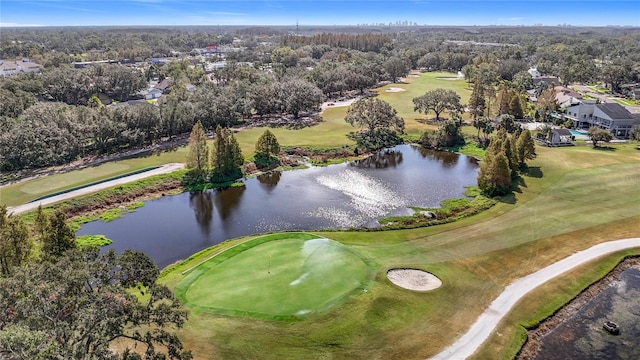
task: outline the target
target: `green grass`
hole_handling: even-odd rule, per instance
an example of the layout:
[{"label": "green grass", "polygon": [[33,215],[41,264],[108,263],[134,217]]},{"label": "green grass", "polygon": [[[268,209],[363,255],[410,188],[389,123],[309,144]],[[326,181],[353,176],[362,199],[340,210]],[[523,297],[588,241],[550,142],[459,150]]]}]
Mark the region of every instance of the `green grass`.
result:
[{"label": "green grass", "polygon": [[[506,284],[584,248],[609,239],[637,236],[640,222],[640,192],[633,190],[640,177],[640,155],[633,145],[614,146],[614,151],[594,150],[588,147],[558,148],[537,148],[538,158],[531,162],[531,171],[515,196],[505,198],[491,209],[460,221],[433,227],[405,230],[366,232],[332,231],[315,233],[338,241],[358,254],[376,269],[374,280],[364,292],[350,298],[330,311],[310,315],[307,319],[294,322],[263,320],[193,311],[187,326],[179,332],[187,347],[193,349],[195,357],[212,358],[314,359],[321,358],[388,358],[421,359],[435,354],[452,341],[452,337],[465,331],[490,302],[500,293]],[[386,270],[395,267],[419,268],[433,273],[443,281],[443,286],[433,292],[418,293],[396,288],[385,278]],[[586,286],[592,278],[585,280],[579,272],[563,276],[560,281],[571,285],[572,291],[541,292],[549,308],[538,302],[514,312],[516,319],[531,313],[544,314],[565,301],[574,290]],[[191,259],[171,267],[163,273],[162,282],[173,288],[184,279],[183,271],[222,250],[252,238],[234,240],[197,254]],[[515,347],[521,340],[521,333],[499,329],[506,336],[488,345],[497,355],[506,346]]]},{"label": "green grass", "polygon": [[78,170],[41,177],[36,179],[17,183],[5,186],[0,189],[0,204],[5,204],[9,206],[13,206],[23,204],[42,196],[114,177],[154,166],[158,166],[174,162],[185,162],[187,151],[187,147],[182,147],[173,151],[163,152],[147,156],[110,162]]},{"label": "green grass", "polygon": [[635,101],[627,99],[615,98],[613,100],[621,105],[626,106],[638,106],[638,103]]},{"label": "green grass", "polygon": [[246,315],[264,318],[285,320],[302,318],[321,311],[326,311],[347,299],[348,296],[365,288],[370,270],[364,261],[355,253],[346,246],[334,241],[309,234],[299,233],[286,233],[263,237],[228,250],[197,266],[177,285],[176,294],[188,307],[197,312],[208,312],[231,315]]},{"label": "green grass", "polygon": [[76,237],[76,243],[80,246],[95,246],[99,247],[108,245],[112,243],[112,240],[103,235],[84,235]]},{"label": "green grass", "polygon": [[447,150],[478,158],[482,159],[485,155],[486,149],[478,147],[474,142],[467,142],[466,145],[447,148]]},{"label": "green grass", "polygon": [[611,91],[607,88],[606,88],[599,86],[587,86],[588,89],[594,92],[596,92],[602,94],[606,94],[610,92]]},{"label": "green grass", "polygon": [[70,227],[76,232],[81,228],[82,224],[97,220],[101,220],[105,222],[109,222],[119,218],[125,215],[126,213],[131,212],[140,207],[144,206],[144,202],[138,201],[139,202],[134,202],[121,207],[110,209],[100,213],[95,213],[83,216],[76,217],[72,219],[69,223]]}]

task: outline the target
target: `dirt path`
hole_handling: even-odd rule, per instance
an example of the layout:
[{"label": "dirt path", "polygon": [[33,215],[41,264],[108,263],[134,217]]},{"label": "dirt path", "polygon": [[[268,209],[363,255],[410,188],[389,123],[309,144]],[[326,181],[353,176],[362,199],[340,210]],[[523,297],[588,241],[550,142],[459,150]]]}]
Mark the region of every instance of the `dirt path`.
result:
[{"label": "dirt path", "polygon": [[496,328],[498,324],[522,297],[540,285],[576,267],[602,256],[618,251],[633,248],[640,247],[640,238],[630,238],[602,243],[574,254],[525,277],[519,279],[507,286],[504,290],[490,305],[463,336],[443,351],[432,358],[436,360],[453,359],[465,359],[472,355],[484,342]]},{"label": "dirt path", "polygon": [[180,163],[168,163],[156,169],[124,177],[83,188],[63,194],[58,195],[48,198],[18,206],[12,207],[8,207],[8,213],[13,213],[18,214],[27,211],[35,209],[40,205],[44,206],[54,203],[66,200],[79,196],[95,192],[107,188],[135,181],[156,175],[169,173],[184,168],[184,164]]}]

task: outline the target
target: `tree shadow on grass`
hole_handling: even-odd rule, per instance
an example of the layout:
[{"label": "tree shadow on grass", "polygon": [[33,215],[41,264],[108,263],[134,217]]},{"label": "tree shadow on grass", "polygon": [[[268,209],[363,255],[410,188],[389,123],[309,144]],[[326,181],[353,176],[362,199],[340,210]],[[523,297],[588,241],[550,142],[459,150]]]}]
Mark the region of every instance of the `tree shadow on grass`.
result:
[{"label": "tree shadow on grass", "polygon": [[541,178],[543,177],[543,173],[540,167],[529,167],[525,170],[524,174],[525,176],[535,178]]},{"label": "tree shadow on grass", "polygon": [[513,192],[499,198],[499,200],[500,202],[513,205],[516,204],[517,200],[515,195]]},{"label": "tree shadow on grass", "polygon": [[610,146],[596,146],[598,147],[593,147],[594,150],[605,151],[614,151],[618,150],[614,147]]}]

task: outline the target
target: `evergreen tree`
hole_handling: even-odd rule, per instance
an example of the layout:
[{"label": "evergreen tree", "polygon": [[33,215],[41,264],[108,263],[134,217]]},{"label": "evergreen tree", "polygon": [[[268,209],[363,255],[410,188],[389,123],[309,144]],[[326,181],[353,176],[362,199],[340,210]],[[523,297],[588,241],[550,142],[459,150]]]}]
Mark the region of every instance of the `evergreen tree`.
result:
[{"label": "evergreen tree", "polygon": [[215,131],[215,139],[214,144],[212,150],[211,158],[212,166],[214,173],[221,174],[224,166],[224,159],[227,157],[226,152],[227,148],[226,144],[225,133],[222,127],[218,125]]},{"label": "evergreen tree", "polygon": [[74,231],[66,224],[66,217],[63,212],[57,211],[50,216],[48,222],[47,230],[43,239],[43,247],[42,249],[46,257],[56,258],[60,257],[68,250],[76,247],[75,236]]},{"label": "evergreen tree", "polygon": [[474,85],[473,90],[470,97],[468,107],[471,115],[474,120],[483,115],[485,108],[484,88],[481,82],[477,80]]},{"label": "evergreen tree", "polygon": [[43,241],[46,229],[47,229],[48,224],[48,220],[46,215],[43,210],[41,205],[39,205],[36,211],[34,222],[36,232],[38,233],[41,242],[42,241]]},{"label": "evergreen tree", "polygon": [[524,116],[524,112],[522,106],[521,100],[520,99],[520,95],[516,89],[511,89],[509,93],[510,94],[509,98],[509,108],[508,113],[513,116],[517,119],[522,119]]},{"label": "evergreen tree", "polygon": [[31,243],[29,231],[23,219],[12,215],[6,216],[6,208],[4,208],[5,212],[1,213],[2,220],[0,220],[0,274],[7,276],[11,274],[14,267],[19,267],[25,264],[30,253]]},{"label": "evergreen tree", "polygon": [[273,156],[277,156],[280,152],[280,146],[277,139],[274,134],[267,129],[259,138],[255,146],[255,154],[256,158],[260,158],[264,160],[270,159]]},{"label": "evergreen tree", "polygon": [[187,168],[199,179],[203,179],[209,163],[209,150],[206,141],[206,136],[201,122],[199,120],[193,127],[189,140],[189,152],[187,158]]},{"label": "evergreen tree", "polygon": [[511,189],[511,176],[507,158],[504,153],[499,153],[494,156],[485,156],[485,159],[480,163],[480,167],[478,175],[478,185],[481,191],[490,196],[496,196],[508,194]]},{"label": "evergreen tree", "polygon": [[226,173],[232,174],[236,174],[241,175],[242,172],[240,168],[244,162],[244,158],[242,154],[240,146],[236,138],[231,131],[227,131],[227,144],[228,152],[227,150],[228,157],[225,163],[225,167]]},{"label": "evergreen tree", "polygon": [[216,129],[216,135],[211,157],[213,165],[213,174],[212,181],[217,182],[236,179],[242,175],[242,171],[239,167],[243,164],[244,160],[240,147],[233,133],[218,126]]},{"label": "evergreen tree", "polygon": [[510,166],[510,161],[513,161],[512,153],[513,149],[506,130],[500,130],[492,140],[486,152],[484,160],[480,163],[480,167],[478,175],[478,185],[481,191],[490,196],[495,196],[508,194],[511,190],[512,180],[512,169]]},{"label": "evergreen tree", "polygon": [[501,84],[498,94],[498,115],[506,114],[510,114],[510,92],[507,88],[505,84]]},{"label": "evergreen tree", "polygon": [[502,144],[502,148],[501,153],[503,153],[506,158],[512,179],[517,177],[517,171],[518,167],[517,154],[515,148],[515,144],[509,136],[506,136]]},{"label": "evergreen tree", "polygon": [[519,136],[516,142],[516,150],[520,169],[526,167],[526,161],[534,159],[536,156],[535,148],[535,144],[531,135],[528,130],[523,130]]}]

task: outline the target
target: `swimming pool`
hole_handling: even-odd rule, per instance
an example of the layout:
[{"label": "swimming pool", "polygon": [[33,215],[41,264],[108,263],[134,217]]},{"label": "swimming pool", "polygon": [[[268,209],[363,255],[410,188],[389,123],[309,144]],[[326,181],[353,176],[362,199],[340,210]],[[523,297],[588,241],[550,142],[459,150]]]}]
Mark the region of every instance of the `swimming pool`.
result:
[{"label": "swimming pool", "polygon": [[588,133],[585,131],[570,129],[571,134],[577,136],[588,136]]}]

